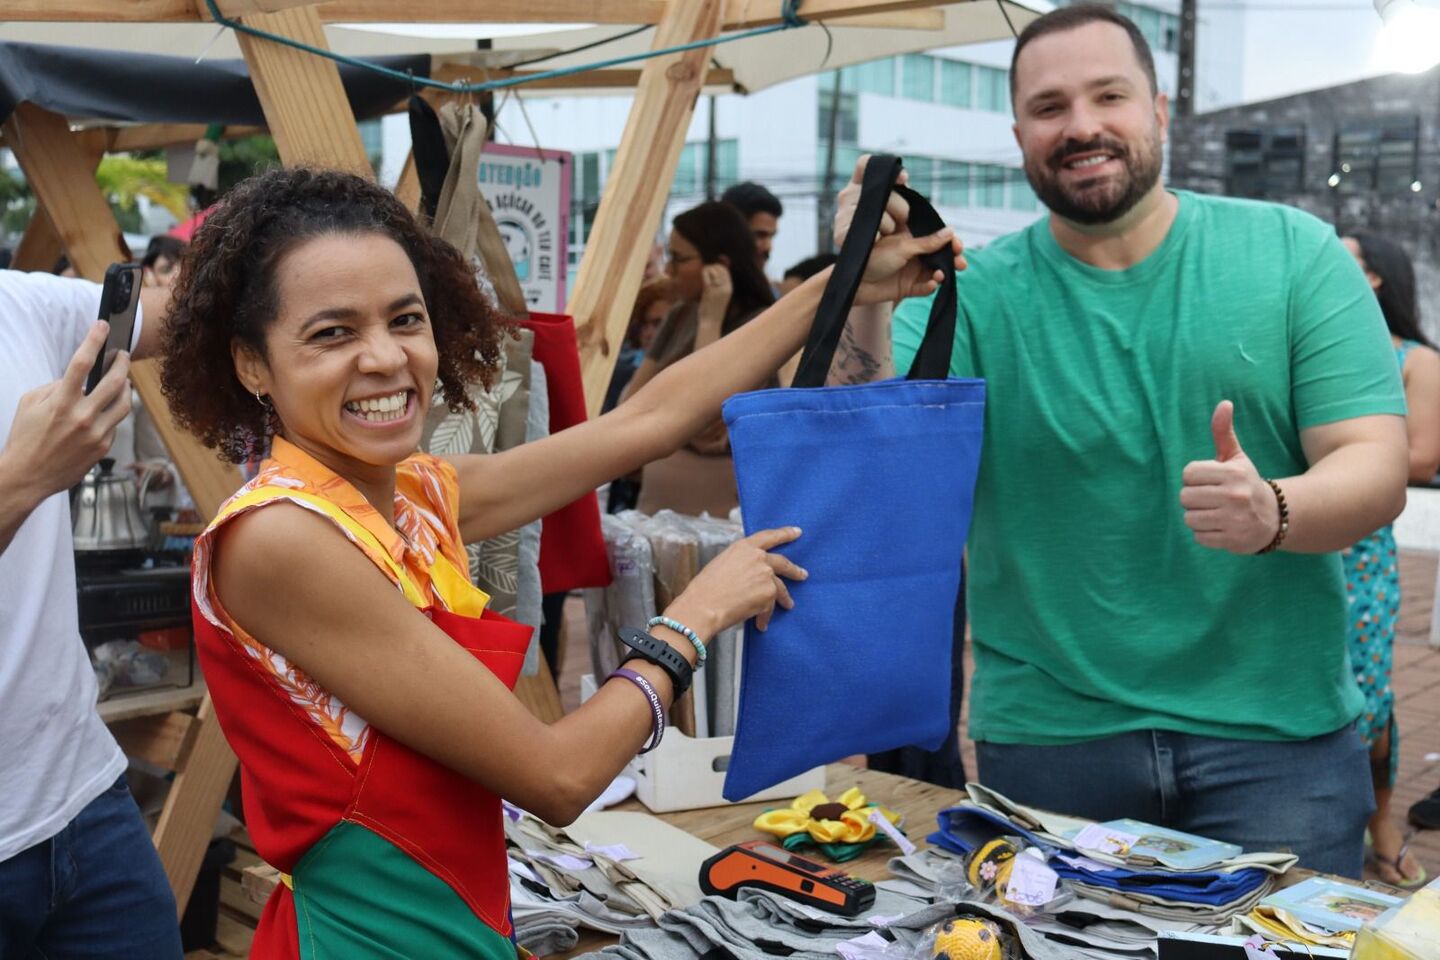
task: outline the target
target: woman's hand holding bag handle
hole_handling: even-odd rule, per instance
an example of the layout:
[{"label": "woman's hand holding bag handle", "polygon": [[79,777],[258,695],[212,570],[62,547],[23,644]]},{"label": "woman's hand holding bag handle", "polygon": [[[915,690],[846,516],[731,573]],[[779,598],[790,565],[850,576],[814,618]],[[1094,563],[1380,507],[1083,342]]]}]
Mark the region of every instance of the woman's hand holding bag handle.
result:
[{"label": "woman's hand holding bag handle", "polygon": [[[792,386],[810,388],[824,385],[850,311],[862,281],[892,191],[901,195],[909,205],[908,229],[913,236],[930,236],[946,226],[931,204],[920,193],[898,183],[903,166],[898,156],[872,155],[865,169],[861,196],[829,283],[824,292]],[[949,246],[922,257],[922,263],[943,275],[936,293],[927,330],[907,379],[944,379],[948,371],[955,330],[956,310],[955,261]]]}]

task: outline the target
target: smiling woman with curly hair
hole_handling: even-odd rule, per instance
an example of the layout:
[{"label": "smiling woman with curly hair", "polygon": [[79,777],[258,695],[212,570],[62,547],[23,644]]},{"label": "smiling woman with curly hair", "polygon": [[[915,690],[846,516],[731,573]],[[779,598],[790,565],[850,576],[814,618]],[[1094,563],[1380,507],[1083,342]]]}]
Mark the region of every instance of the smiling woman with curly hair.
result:
[{"label": "smiling woman with curly hair", "polygon": [[[265,910],[253,947],[255,957],[513,957],[500,795],[555,824],[566,824],[600,793],[644,744],[663,733],[663,707],[682,692],[710,637],[753,615],[763,628],[775,604],[792,605],[784,581],[806,573],[772,550],[800,536],[794,528],[756,533],[711,562],[665,613],[691,632],[656,627],[641,656],[610,677],[582,708],[550,726],[535,719],[512,693],[532,630],[485,611],[486,597],[469,582],[463,544],[513,530],[674,449],[715,416],[723,398],[764,382],[802,344],[826,277],[819,277],[731,336],[664,371],[617,412],[501,454],[443,459],[415,453],[435,390],[453,407],[468,405],[466,390],[492,370],[507,325],[483,298],[462,255],[423,231],[391,194],[350,174],[294,169],[268,172],[236,188],[198,231],[175,292],[162,379],[176,419],[231,462],[271,449],[257,476],[228,501],[195,545],[193,591],[197,647],[218,717],[242,764],[247,822],[258,852],[286,876]],[[877,246],[857,302],[885,301],[933,290],[934,280],[915,258],[949,239],[893,237]]]},{"label": "smiling woman with curly hair", "polygon": [[162,385],[178,422],[232,462],[241,463],[259,453],[272,428],[270,412],[233,377],[216,380],[213,374],[230,366],[233,346],[241,345],[258,354],[265,354],[265,329],[278,307],[277,263],[303,240],[323,234],[383,234],[401,247],[413,265],[429,314],[439,360],[438,381],[451,409],[474,408],[466,393],[469,385],[483,380],[501,355],[500,341],[509,324],[487,304],[474,280],[474,271],[455,248],[424,231],[392,193],[369,181],[339,173],[298,168],[248,180],[236,187],[218,212],[216,229],[198,231],[188,258],[191,268],[183,272],[175,288]]}]

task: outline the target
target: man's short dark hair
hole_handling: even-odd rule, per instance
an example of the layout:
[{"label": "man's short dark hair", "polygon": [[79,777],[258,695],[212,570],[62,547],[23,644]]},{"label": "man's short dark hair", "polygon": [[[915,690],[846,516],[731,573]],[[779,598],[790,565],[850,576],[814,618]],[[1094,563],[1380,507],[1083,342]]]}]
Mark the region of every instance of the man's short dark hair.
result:
[{"label": "man's short dark hair", "polygon": [[793,277],[802,280],[806,280],[837,262],[837,255],[833,253],[822,253],[802,260],[785,271],[783,277],[787,279]]},{"label": "man's short dark hair", "polygon": [[757,213],[767,213],[777,218],[783,216],[783,206],[780,200],[766,188],[754,182],[744,182],[733,185],[723,192],[721,201],[738,208],[747,220]]},{"label": "man's short dark hair", "polygon": [[1013,106],[1016,94],[1016,66],[1021,52],[1027,44],[1042,36],[1073,30],[1092,23],[1108,23],[1118,26],[1128,34],[1138,61],[1148,80],[1152,96],[1158,93],[1157,76],[1152,53],[1148,43],[1134,22],[1109,7],[1091,3],[1057,8],[1029,23],[1019,35],[1015,44],[1010,66],[1010,92]]}]

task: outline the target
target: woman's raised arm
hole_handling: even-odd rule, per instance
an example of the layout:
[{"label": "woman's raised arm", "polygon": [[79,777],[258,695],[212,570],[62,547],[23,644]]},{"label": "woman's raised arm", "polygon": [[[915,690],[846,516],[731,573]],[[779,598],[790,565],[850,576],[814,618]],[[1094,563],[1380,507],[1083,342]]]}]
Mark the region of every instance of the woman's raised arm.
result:
[{"label": "woman's raised arm", "polygon": [[[727,397],[760,387],[803,346],[831,270],[827,270],[811,278],[743,327],[664,369],[612,412],[540,441],[495,454],[453,457],[461,486],[461,534],[468,543],[511,531],[576,499],[601,484],[669,454],[713,420]],[[951,244],[958,266],[963,266],[960,243],[948,229],[927,237],[889,236],[876,244],[855,302],[887,302],[934,291],[941,272],[923,268],[917,258]]]}]

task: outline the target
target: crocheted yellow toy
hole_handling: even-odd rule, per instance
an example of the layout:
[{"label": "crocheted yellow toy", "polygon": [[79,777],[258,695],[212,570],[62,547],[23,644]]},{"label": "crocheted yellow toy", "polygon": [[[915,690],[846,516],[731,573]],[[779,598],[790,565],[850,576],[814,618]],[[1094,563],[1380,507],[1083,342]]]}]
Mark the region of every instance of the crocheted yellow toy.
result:
[{"label": "crocheted yellow toy", "polygon": [[975,918],[962,918],[945,922],[937,933],[933,954],[935,960],[1002,960],[1003,951],[999,928],[991,921]]}]

